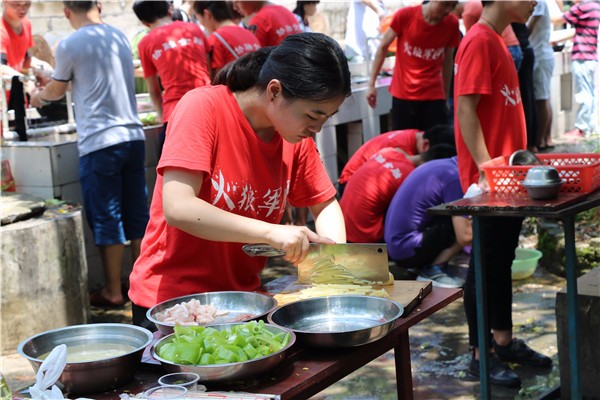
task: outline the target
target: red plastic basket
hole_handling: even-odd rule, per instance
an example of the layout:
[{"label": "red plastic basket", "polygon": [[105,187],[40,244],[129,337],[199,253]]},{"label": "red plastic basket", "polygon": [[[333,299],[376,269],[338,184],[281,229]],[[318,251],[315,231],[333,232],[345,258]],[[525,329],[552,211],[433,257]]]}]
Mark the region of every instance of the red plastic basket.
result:
[{"label": "red plastic basket", "polygon": [[[547,154],[537,154],[538,158],[546,165],[553,166],[558,170],[560,178],[565,181],[561,187],[560,191],[570,193],[589,193],[600,187],[600,154],[592,153],[583,153],[561,154],[549,153]],[[521,184],[532,165],[516,166],[509,166],[509,156],[501,156],[486,162],[481,165],[492,192],[505,193],[516,193],[527,192]]]}]

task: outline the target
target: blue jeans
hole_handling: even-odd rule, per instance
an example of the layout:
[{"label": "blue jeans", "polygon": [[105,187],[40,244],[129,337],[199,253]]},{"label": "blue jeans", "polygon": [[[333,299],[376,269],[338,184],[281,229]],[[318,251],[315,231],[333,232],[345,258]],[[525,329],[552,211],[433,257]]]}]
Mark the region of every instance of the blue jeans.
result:
[{"label": "blue jeans", "polygon": [[127,240],[139,239],[143,237],[149,217],[144,163],[145,149],[145,141],[129,141],[92,152],[80,158],[80,180],[83,192],[85,213],[89,224],[93,232],[96,246],[103,246],[123,243]]},{"label": "blue jeans", "polygon": [[594,60],[572,60],[572,69],[574,81],[575,93],[575,101],[579,106],[577,113],[575,127],[589,134],[595,131],[597,128],[593,118],[595,107],[595,96],[594,79],[595,69],[597,68],[598,62]]}]

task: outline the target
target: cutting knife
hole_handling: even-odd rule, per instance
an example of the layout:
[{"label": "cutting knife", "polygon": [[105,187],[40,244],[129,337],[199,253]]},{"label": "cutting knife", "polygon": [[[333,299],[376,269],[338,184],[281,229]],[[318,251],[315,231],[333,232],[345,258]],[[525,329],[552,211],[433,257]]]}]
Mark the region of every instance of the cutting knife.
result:
[{"label": "cutting knife", "polygon": [[[311,271],[316,261],[329,257],[331,258],[334,264],[338,264],[344,267],[356,278],[376,282],[387,282],[389,278],[389,272],[387,246],[381,243],[369,244],[325,244],[311,243],[308,255],[298,266],[298,283],[311,283]],[[272,257],[285,255],[285,251],[274,248],[267,244],[262,243],[260,244],[247,244],[241,248],[250,256],[259,256]]]}]

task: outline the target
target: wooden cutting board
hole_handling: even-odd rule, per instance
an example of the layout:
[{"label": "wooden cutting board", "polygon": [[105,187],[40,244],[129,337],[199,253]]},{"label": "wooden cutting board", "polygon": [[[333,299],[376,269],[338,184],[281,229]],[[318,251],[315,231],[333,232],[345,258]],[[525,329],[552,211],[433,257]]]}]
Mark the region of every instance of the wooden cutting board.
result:
[{"label": "wooden cutting board", "polygon": [[[432,291],[432,281],[422,281],[396,280],[393,285],[383,286],[378,286],[375,288],[383,288],[389,295],[392,300],[396,301],[404,306],[404,316],[411,312],[417,304],[419,304],[424,297]],[[309,287],[309,285],[300,285],[295,282],[273,296],[277,301],[279,306],[299,300],[298,292],[304,288]]]}]

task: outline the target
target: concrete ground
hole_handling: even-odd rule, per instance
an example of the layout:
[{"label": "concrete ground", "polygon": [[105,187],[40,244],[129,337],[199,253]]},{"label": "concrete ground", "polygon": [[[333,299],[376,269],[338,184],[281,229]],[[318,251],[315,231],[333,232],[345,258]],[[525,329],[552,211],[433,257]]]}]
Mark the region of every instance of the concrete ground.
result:
[{"label": "concrete ground", "polygon": [[[411,357],[415,399],[466,399],[479,398],[479,382],[466,374],[469,359],[467,341],[467,331],[462,298],[410,329]],[[533,277],[520,281],[514,281],[513,316],[515,335],[526,340],[533,348],[551,357],[554,362],[553,367],[545,370],[514,366],[523,381],[521,390],[493,387],[493,399],[535,398],[559,384],[555,314],[554,309],[556,293],[565,285],[565,280],[538,268]],[[377,399],[384,400],[397,399],[393,353],[389,352],[314,397],[319,400],[342,399]],[[16,353],[1,355],[0,369],[11,389],[23,388],[32,384],[35,378],[32,367]],[[600,151],[600,140],[598,136],[587,140],[564,138],[556,140],[558,152]],[[129,302],[124,308],[113,310],[92,309],[93,322],[132,322]],[[273,277],[287,272],[285,267],[272,266],[264,272]],[[524,247],[535,247],[535,243],[525,240]]]}]

